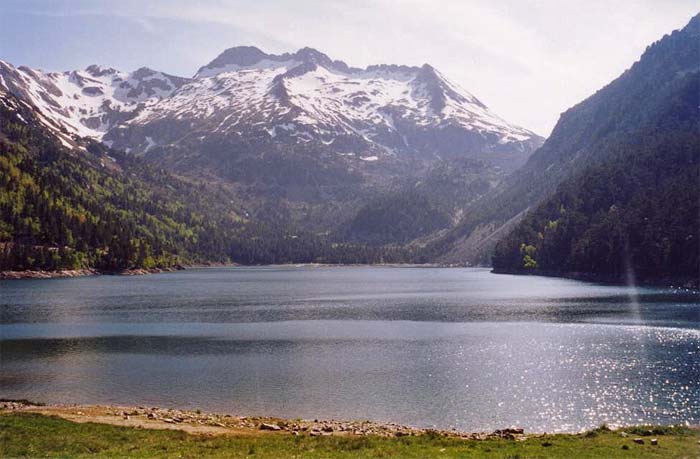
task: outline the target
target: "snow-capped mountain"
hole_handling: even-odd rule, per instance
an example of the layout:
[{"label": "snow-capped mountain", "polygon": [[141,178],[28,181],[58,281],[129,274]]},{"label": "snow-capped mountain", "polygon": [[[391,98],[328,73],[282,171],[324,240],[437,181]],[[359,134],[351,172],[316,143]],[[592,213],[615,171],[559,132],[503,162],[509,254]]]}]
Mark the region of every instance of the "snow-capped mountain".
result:
[{"label": "snow-capped mountain", "polygon": [[[198,71],[192,79],[168,97],[147,107],[134,118],[104,137],[117,146],[145,151],[157,145],[166,146],[195,138],[216,136],[233,145],[254,143],[258,149],[274,149],[277,144],[296,150],[334,153],[367,161],[376,161],[397,156],[426,157],[482,156],[488,153],[507,154],[514,167],[522,163],[541,139],[532,132],[508,123],[492,113],[474,96],[452,83],[429,65],[418,67],[379,65],[362,69],[350,67],[313,49],[305,48],[291,54],[269,55],[253,47],[230,48]],[[189,134],[183,140],[183,130]]]},{"label": "snow-capped mountain", "polygon": [[92,65],[83,70],[60,72],[44,72],[23,66],[16,68],[8,63],[0,61],[0,86],[19,97],[32,102],[54,129],[64,130],[70,134],[99,139],[113,127],[122,123],[134,116],[145,107],[155,103],[171,94],[189,80],[144,68],[128,73],[109,68]]},{"label": "snow-capped mountain", "polygon": [[227,50],[201,69],[190,79],[171,76],[145,68],[129,73],[93,65],[81,71],[47,73],[0,62],[0,84],[16,95],[34,103],[52,126],[61,128],[70,134],[91,137],[136,153],[145,153],[157,147],[161,154],[186,147],[189,152],[197,152],[203,144],[215,142],[225,149],[268,151],[284,150],[300,151],[307,155],[338,155],[349,161],[376,162],[404,157],[424,160],[468,156],[488,161],[492,159],[510,170],[521,164],[542,139],[528,130],[512,125],[494,114],[472,94],[452,83],[431,66],[414,67],[389,65],[354,68],[310,48],[280,55],[267,54],[254,47],[235,47]]},{"label": "snow-capped mountain", "polygon": [[[478,98],[456,85],[431,66],[375,65],[357,69],[310,48],[278,55],[266,53],[254,47],[237,47],[228,49],[187,79],[144,68],[129,73],[94,65],[82,70],[55,73],[19,67],[0,61],[0,87],[34,108],[36,118],[53,131],[67,147],[81,146],[80,137],[88,137],[143,157],[150,164],[169,170],[196,183],[210,181],[222,185],[246,217],[285,227],[287,221],[313,232],[361,242],[398,242],[424,234],[429,229],[458,221],[464,207],[498,185],[507,174],[523,164],[543,139],[530,131],[507,122],[490,111]],[[421,220],[419,233],[384,234],[374,221]]]}]

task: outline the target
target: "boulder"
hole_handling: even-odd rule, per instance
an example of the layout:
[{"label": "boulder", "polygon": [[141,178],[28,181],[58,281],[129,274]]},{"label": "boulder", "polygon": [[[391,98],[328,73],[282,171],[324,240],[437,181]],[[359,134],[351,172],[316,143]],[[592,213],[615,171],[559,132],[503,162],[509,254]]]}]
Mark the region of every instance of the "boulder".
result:
[{"label": "boulder", "polygon": [[261,430],[278,431],[282,429],[277,425],[275,424],[266,423],[261,423],[259,428]]}]

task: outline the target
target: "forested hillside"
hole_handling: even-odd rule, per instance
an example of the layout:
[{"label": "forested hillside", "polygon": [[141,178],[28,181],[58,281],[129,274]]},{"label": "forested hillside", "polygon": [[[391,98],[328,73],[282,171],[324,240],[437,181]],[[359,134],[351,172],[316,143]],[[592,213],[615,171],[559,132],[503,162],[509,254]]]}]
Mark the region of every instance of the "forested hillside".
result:
[{"label": "forested hillside", "polygon": [[[524,166],[513,174],[496,190],[466,209],[464,218],[457,227],[444,236],[432,242],[425,250],[427,256],[451,262],[477,262],[488,263],[492,249],[501,236],[491,238],[484,251],[470,250],[469,244],[481,243],[479,238],[469,238],[481,228],[490,226],[495,231],[519,218],[529,210],[533,210],[556,192],[560,184],[580,176],[594,177],[593,170],[610,175],[605,171],[622,155],[621,151],[629,151],[628,160],[634,157],[637,150],[654,148],[659,162],[676,160],[665,143],[677,144],[683,138],[698,137],[697,120],[698,94],[697,74],[700,68],[700,16],[695,16],[685,28],[678,30],[649,46],[640,59],[619,77],[587,99],[563,113],[552,134],[541,148],[535,152]],[[640,176],[641,170],[629,171],[636,179],[626,186],[650,188],[655,186],[654,182],[645,181],[654,170],[650,169]],[[585,199],[589,191],[597,192],[587,183],[578,189],[580,199]],[[686,181],[683,189],[697,199],[697,186],[692,188],[693,183]],[[505,269],[502,263],[504,253],[502,245],[499,251],[499,269]],[[619,190],[631,194],[637,188]],[[683,170],[681,162],[676,170]],[[643,147],[644,141],[652,144]],[[646,164],[651,169],[655,164]],[[595,213],[591,208],[585,211]]]},{"label": "forested hillside", "polygon": [[216,220],[211,219],[212,215],[195,212],[190,204],[203,203],[204,191],[144,166],[141,161],[113,152],[108,157],[105,147],[92,142],[84,153],[64,147],[38,123],[31,108],[6,93],[0,101],[0,239],[2,246],[0,261],[0,269],[72,269],[90,267],[113,271],[134,267],[165,267],[184,262],[208,260],[227,261],[228,255],[225,233],[218,228],[233,216],[222,215]]},{"label": "forested hillside", "polygon": [[[700,19],[696,16],[685,29],[665,38],[648,49],[641,61],[620,79],[626,84],[601,91],[597,104],[613,114],[604,125],[591,124],[581,135],[603,130],[613,133],[591,150],[591,156],[598,159],[563,182],[554,194],[537,207],[497,246],[493,260],[496,271],[586,275],[605,279],[622,280],[630,274],[640,279],[686,279],[697,282],[700,275],[699,245],[700,231],[700,114],[697,109],[700,104]],[[633,89],[632,95],[639,97],[635,105],[620,106],[604,96],[616,89]],[[590,104],[580,107],[590,112]]]},{"label": "forested hillside", "polygon": [[192,184],[149,166],[142,160],[89,141],[83,150],[64,146],[42,125],[33,107],[3,92],[0,96],[0,270],[51,270],[91,268],[107,271],[118,271],[129,268],[170,267],[178,264],[210,261],[252,263],[309,262],[374,262],[403,260],[404,252],[398,249],[371,249],[363,246],[332,244],[312,234],[296,231],[284,222],[253,222],[242,218],[223,189],[202,184]]},{"label": "forested hillside", "polygon": [[523,272],[587,276],[593,279],[624,281],[630,276],[637,280],[696,280],[700,278],[699,266],[700,212],[698,194],[700,187],[700,169],[699,165],[700,135],[687,131],[682,133],[650,133],[631,142],[612,147],[614,158],[600,165],[589,168],[577,177],[562,184],[554,195],[526,217],[513,232],[498,243],[493,259],[494,269],[499,272]]}]

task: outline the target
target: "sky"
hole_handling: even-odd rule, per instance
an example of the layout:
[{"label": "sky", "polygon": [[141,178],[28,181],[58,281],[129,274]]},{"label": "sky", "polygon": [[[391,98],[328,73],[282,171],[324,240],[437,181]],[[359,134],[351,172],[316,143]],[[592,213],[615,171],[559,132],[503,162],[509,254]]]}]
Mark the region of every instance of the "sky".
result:
[{"label": "sky", "polygon": [[69,70],[99,64],[130,71],[145,66],[179,76],[190,76],[229,46],[254,45],[269,53],[291,52],[307,45],[355,67],[384,63],[414,65],[431,64],[452,81],[473,94],[503,118],[547,137],[563,112],[611,81],[637,60],[647,46],[673,30],[683,27],[699,9],[698,0],[566,0],[197,0],[0,0],[0,60],[50,71]]}]

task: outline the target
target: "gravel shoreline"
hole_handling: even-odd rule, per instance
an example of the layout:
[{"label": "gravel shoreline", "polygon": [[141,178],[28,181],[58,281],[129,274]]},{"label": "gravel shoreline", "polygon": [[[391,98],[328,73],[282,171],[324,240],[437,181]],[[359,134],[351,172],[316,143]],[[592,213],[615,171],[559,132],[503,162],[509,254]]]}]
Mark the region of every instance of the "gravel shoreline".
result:
[{"label": "gravel shoreline", "polygon": [[509,428],[488,432],[463,432],[452,430],[423,429],[392,423],[381,423],[369,421],[360,421],[284,419],[280,418],[207,413],[196,410],[186,410],[139,406],[135,407],[88,405],[42,405],[23,400],[15,401],[0,401],[0,412],[26,412],[57,416],[76,422],[94,422],[145,428],[185,430],[192,433],[221,434],[233,434],[274,433],[291,435],[322,436],[366,436],[397,437],[427,435],[474,440],[502,439],[523,440],[539,435],[525,435],[523,428]]}]

